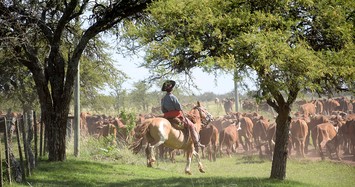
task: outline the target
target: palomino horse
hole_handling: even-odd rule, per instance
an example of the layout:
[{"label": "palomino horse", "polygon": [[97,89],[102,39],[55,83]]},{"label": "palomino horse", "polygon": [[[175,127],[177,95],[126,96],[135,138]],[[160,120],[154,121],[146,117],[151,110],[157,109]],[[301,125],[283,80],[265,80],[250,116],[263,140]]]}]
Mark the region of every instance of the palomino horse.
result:
[{"label": "palomino horse", "polygon": [[[136,154],[141,150],[144,137],[147,141],[147,145],[145,150],[147,159],[147,166],[152,168],[152,165],[155,161],[154,148],[159,146],[159,145],[163,144],[167,147],[175,149],[181,149],[186,151],[187,161],[185,169],[185,174],[191,174],[190,167],[193,154],[198,162],[198,167],[200,172],[204,173],[203,165],[200,160],[199,154],[194,150],[194,145],[190,136],[182,130],[175,129],[167,119],[158,117],[146,119],[138,128],[139,128],[135,137],[136,139],[130,148],[134,150],[132,151]],[[197,102],[197,106],[190,110],[187,115],[191,117],[197,131],[198,133],[201,129],[201,125],[205,125],[209,123],[212,119],[212,115],[210,114]]]}]

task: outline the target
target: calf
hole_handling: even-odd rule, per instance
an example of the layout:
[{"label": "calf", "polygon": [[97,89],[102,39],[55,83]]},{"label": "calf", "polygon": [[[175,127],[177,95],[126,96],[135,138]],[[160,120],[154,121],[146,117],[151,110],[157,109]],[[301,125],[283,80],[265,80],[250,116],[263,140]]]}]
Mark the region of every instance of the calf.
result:
[{"label": "calf", "polygon": [[269,147],[267,143],[264,142],[267,142],[267,130],[269,126],[269,121],[263,117],[262,116],[257,120],[255,122],[253,128],[253,135],[255,143],[256,148],[259,150],[259,154],[261,158],[263,155],[262,151],[262,147],[264,144],[266,154],[270,153],[269,152]]},{"label": "calf", "polygon": [[343,138],[340,134],[336,134],[331,140],[327,141],[325,146],[330,159],[332,159],[332,153],[335,153],[336,154],[336,158],[339,160],[341,160],[341,159],[339,155],[339,146],[341,141],[342,143]]},{"label": "calf", "polygon": [[312,116],[316,114],[316,105],[312,103],[306,103],[302,105],[299,108],[300,113],[307,117]]},{"label": "calf", "polygon": [[276,126],[276,123],[273,123],[268,127],[267,132],[267,139],[269,144],[271,155],[272,155],[274,149],[275,143]]},{"label": "calf", "polygon": [[312,137],[315,141],[315,142],[318,146],[320,155],[322,160],[324,160],[325,159],[324,154],[322,149],[324,148],[327,142],[335,137],[337,133],[338,127],[336,127],[332,124],[328,122],[327,123],[323,123],[316,126],[312,131]]},{"label": "calf", "polygon": [[329,146],[330,147],[332,152],[336,152],[339,151],[339,147],[342,141],[346,143],[344,147],[344,154],[352,154],[354,155],[353,159],[355,162],[355,119],[351,119],[353,120],[347,120],[346,123],[339,128],[338,135],[340,139],[341,140],[335,141],[334,139],[334,143],[330,143]]},{"label": "calf", "polygon": [[219,151],[220,149],[220,154],[222,157],[223,153],[223,146],[226,146],[226,151],[228,156],[231,157],[232,150],[233,151],[235,152],[239,145],[238,139],[238,135],[239,123],[237,126],[235,123],[230,125],[221,131],[220,134],[219,138],[220,146]]},{"label": "calf", "polygon": [[218,147],[219,141],[219,134],[218,130],[214,125],[210,124],[209,125],[203,126],[200,132],[199,131],[200,136],[200,140],[201,144],[205,145],[206,147],[201,149],[202,154],[202,158],[206,157],[205,156],[204,152],[205,150],[203,149],[207,148],[208,155],[208,159],[211,161],[216,161],[217,145]]},{"label": "calf", "polygon": [[290,138],[291,142],[289,144],[289,153],[291,156],[291,148],[294,143],[296,147],[296,154],[300,156],[305,157],[305,151],[304,153],[306,139],[308,132],[308,127],[307,123],[303,120],[302,119],[299,119],[291,121],[290,128]]},{"label": "calf", "polygon": [[254,125],[252,121],[249,117],[240,117],[239,120],[240,128],[242,129],[238,132],[239,134],[239,138],[240,142],[242,145],[245,151],[248,151],[252,149],[253,147],[253,127]]},{"label": "calf", "polygon": [[[329,120],[327,116],[323,115],[316,115],[311,117],[309,122],[307,123],[308,127],[308,133],[306,138],[305,147],[305,152],[307,155],[308,151],[308,146],[310,143],[310,137],[311,133],[310,131],[316,127],[316,126],[320,124],[329,122]],[[314,138],[312,138],[313,140],[313,145],[317,150],[317,145]]]}]

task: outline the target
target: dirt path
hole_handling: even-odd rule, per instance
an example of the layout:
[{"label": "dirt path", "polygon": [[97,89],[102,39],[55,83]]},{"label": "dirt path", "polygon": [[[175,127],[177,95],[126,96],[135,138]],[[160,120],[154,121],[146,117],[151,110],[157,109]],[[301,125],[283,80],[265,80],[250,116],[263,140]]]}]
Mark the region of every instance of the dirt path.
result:
[{"label": "dirt path", "polygon": [[[341,161],[337,160],[335,157],[335,155],[333,155],[334,158],[332,159],[331,160],[328,156],[324,158],[326,159],[324,160],[328,160],[337,163],[342,163],[350,165],[355,167],[355,162],[353,158],[353,155],[344,155],[342,151],[340,154]],[[320,157],[318,152],[315,151],[317,150],[310,150],[310,152],[306,155],[306,159],[316,161],[321,161],[321,157]],[[295,157],[295,155],[292,156]]]},{"label": "dirt path", "polygon": [[[296,151],[294,150],[292,150],[291,155],[289,159],[303,159],[315,161],[321,161],[321,158],[319,154],[316,150],[312,149],[306,154],[305,158],[300,158],[300,157],[296,155]],[[340,157],[342,160],[340,161],[335,158],[335,153],[333,156],[334,158],[332,159],[331,159],[327,156],[326,155],[325,160],[328,160],[337,163],[342,163],[350,165],[355,167],[355,161],[353,158],[355,157],[352,155],[344,155],[342,150],[341,152],[340,150]],[[245,154],[245,152],[241,146],[240,145],[237,149],[237,154]],[[253,150],[251,154],[253,155],[257,155],[260,153],[255,150]]]}]

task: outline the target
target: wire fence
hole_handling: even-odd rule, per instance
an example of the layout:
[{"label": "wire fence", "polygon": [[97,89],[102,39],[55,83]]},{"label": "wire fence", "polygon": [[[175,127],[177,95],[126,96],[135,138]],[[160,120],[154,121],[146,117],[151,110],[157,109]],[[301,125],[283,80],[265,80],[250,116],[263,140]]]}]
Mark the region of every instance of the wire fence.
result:
[{"label": "wire fence", "polygon": [[26,181],[26,177],[31,176],[33,170],[36,166],[39,157],[44,156],[46,151],[45,144],[44,124],[39,120],[37,120],[36,111],[30,111],[22,114],[9,113],[0,117],[0,134],[1,138],[0,155],[0,186],[2,187],[4,183],[10,184],[14,181],[18,183]]}]

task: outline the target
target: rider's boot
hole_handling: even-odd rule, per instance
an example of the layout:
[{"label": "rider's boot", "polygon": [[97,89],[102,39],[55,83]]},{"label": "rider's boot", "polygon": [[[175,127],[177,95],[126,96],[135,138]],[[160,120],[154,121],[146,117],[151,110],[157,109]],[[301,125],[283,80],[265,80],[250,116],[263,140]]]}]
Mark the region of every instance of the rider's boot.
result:
[{"label": "rider's boot", "polygon": [[199,136],[195,128],[194,129],[194,124],[186,118],[184,118],[183,121],[188,127],[193,141],[196,153],[197,151],[198,153],[199,147],[205,147],[204,145],[199,142]]}]

